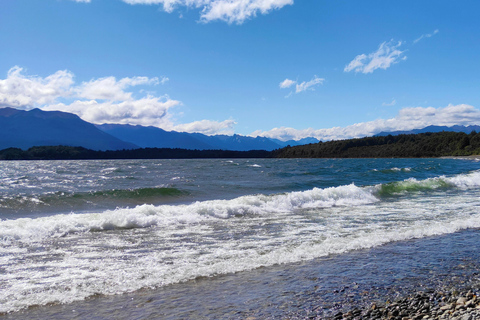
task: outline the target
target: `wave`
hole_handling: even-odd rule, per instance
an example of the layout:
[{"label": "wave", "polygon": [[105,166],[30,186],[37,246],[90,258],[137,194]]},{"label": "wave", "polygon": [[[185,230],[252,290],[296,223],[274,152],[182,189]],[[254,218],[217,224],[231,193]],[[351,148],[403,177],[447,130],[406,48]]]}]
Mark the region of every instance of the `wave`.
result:
[{"label": "wave", "polygon": [[410,178],[403,181],[399,181],[390,183],[382,184],[376,186],[376,193],[380,196],[385,197],[403,194],[434,191],[453,189],[463,189],[480,186],[480,171],[476,171],[471,173],[458,175],[451,177],[442,176],[440,177],[430,178],[423,180],[418,180],[414,178]]},{"label": "wave", "polygon": [[[380,202],[383,198],[403,194],[453,189],[462,189],[480,186],[480,171],[449,177],[439,177],[422,180],[410,179],[403,181],[364,187],[359,187],[353,184],[343,186],[320,189],[314,188],[310,190],[271,195],[264,194],[244,196],[229,200],[221,200],[199,201],[189,204],[179,205],[161,205],[157,206],[145,204],[130,208],[119,208],[96,213],[77,213],[65,214],[36,218],[26,218],[0,221],[0,238],[5,244],[13,241],[30,242],[52,237],[61,237],[71,233],[121,229],[144,228],[155,226],[165,226],[183,224],[196,224],[216,220],[247,217],[252,216],[286,214],[326,208],[370,205]],[[184,194],[182,191],[172,188],[146,188],[144,189],[94,192],[80,195],[68,195],[68,197],[85,197],[89,199],[97,197],[137,197]]]},{"label": "wave", "polygon": [[395,182],[384,184],[378,186],[378,195],[385,197],[390,196],[408,193],[437,190],[440,189],[447,189],[455,186],[449,183],[445,179],[439,178],[434,178],[423,180],[419,180],[412,178],[403,181],[399,182]]},{"label": "wave", "polygon": [[[0,246],[8,273],[6,289],[0,292],[0,312],[13,312],[32,305],[71,302],[99,294],[118,294],[146,288],[153,288],[197,278],[242,271],[279,264],[292,263],[355,250],[379,246],[387,243],[456,232],[463,229],[480,227],[480,216],[477,212],[478,201],[468,189],[476,189],[480,184],[480,171],[448,177],[439,177],[422,180],[409,179],[389,184],[361,187],[352,184],[336,187],[270,195],[250,195],[228,200],[201,201],[180,205],[143,205],[94,213],[57,215],[33,219],[27,218],[0,221]],[[402,197],[393,201],[382,201],[382,197],[401,193],[405,194],[425,192],[425,197]],[[428,193],[453,189],[469,191],[455,193],[448,197],[429,197]]]},{"label": "wave", "polygon": [[0,238],[5,243],[13,240],[25,242],[37,241],[45,238],[65,236],[70,233],[119,229],[142,228],[163,225],[198,223],[215,219],[226,219],[254,215],[261,215],[273,213],[291,212],[297,210],[315,208],[324,208],[336,206],[350,206],[373,203],[379,200],[367,190],[356,186],[352,185],[322,189],[316,188],[307,191],[273,195],[257,195],[245,196],[230,200],[216,200],[196,202],[188,205],[163,205],[157,206],[144,204],[133,208],[119,208],[98,213],[70,214],[64,214],[38,218],[25,218],[0,221]]},{"label": "wave", "polygon": [[408,167],[403,168],[393,167],[392,168],[379,170],[378,169],[374,169],[374,171],[379,171],[383,173],[392,173],[405,172],[403,173],[411,172],[412,170],[412,168]]},{"label": "wave", "polygon": [[61,193],[55,193],[58,195],[63,196],[67,198],[85,199],[87,200],[100,198],[115,199],[119,198],[124,199],[151,198],[150,197],[178,196],[186,194],[186,192],[175,188],[169,187],[157,187],[155,188],[147,188],[129,189],[125,190],[123,189],[119,189],[81,193],[82,192],[69,194]]},{"label": "wave", "polygon": [[138,202],[144,200],[148,200],[171,197],[179,197],[189,195],[186,191],[170,187],[154,187],[152,188],[122,189],[107,190],[84,192],[57,192],[38,195],[32,195],[10,196],[6,195],[0,198],[0,208],[14,211],[31,210],[37,208],[43,208],[48,207],[52,208],[59,207],[68,207],[75,208],[83,204],[96,203],[95,204],[112,201],[120,201],[124,203],[131,201]]}]

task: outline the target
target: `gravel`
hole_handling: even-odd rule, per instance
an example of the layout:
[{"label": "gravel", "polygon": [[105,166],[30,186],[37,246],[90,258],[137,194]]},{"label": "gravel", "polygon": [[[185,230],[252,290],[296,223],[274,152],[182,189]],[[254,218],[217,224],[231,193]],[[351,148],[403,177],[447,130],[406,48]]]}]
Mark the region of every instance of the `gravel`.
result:
[{"label": "gravel", "polygon": [[373,303],[369,307],[359,308],[355,308],[346,312],[340,312],[336,314],[331,318],[336,320],[343,319],[396,319],[400,320],[439,319],[470,320],[480,319],[480,299],[478,291],[470,290],[466,292],[448,291],[431,290],[424,292],[418,292],[409,296],[393,301],[384,303]]}]

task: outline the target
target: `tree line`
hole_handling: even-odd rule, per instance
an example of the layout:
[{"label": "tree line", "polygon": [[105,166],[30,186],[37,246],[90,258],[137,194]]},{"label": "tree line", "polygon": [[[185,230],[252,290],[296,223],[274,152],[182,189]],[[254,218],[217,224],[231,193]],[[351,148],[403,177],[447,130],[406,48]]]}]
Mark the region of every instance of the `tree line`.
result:
[{"label": "tree line", "polygon": [[174,159],[229,158],[402,158],[425,157],[460,156],[480,155],[480,134],[474,131],[469,134],[461,132],[443,132],[435,133],[405,134],[393,136],[392,135],[322,142],[292,147],[288,146],[284,148],[271,151],[258,150],[246,151],[211,150],[193,150],[174,148],[144,148],[132,150],[102,151],[95,151],[81,147],[61,146],[46,146],[34,147],[24,150],[17,148],[9,148],[0,151],[0,160],[72,160],[95,159]]},{"label": "tree line", "polygon": [[271,157],[271,152],[262,150],[242,151],[214,150],[193,150],[169,148],[143,148],[131,150],[101,151],[90,150],[82,147],[60,146],[41,146],[37,147],[32,147],[27,150],[23,150],[18,148],[9,148],[0,151],[0,160],[91,160],[114,159],[189,159],[212,158],[266,158]]},{"label": "tree line", "polygon": [[452,156],[463,156],[476,155],[480,154],[480,134],[473,131],[469,134],[461,132],[444,132],[434,133],[404,134],[393,136],[392,135],[343,140],[331,141],[292,147],[288,147],[274,151],[274,156],[281,158],[391,158],[435,157]]}]

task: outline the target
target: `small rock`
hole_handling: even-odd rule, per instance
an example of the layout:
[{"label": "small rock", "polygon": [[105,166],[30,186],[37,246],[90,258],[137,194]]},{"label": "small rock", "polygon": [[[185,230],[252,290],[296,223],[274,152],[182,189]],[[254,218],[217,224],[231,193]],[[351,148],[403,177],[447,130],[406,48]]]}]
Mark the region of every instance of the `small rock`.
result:
[{"label": "small rock", "polygon": [[462,316],[461,315],[460,320],[471,320],[473,319],[473,315],[469,314],[466,314]]},{"label": "small rock", "polygon": [[454,307],[454,305],[452,304],[447,304],[447,305],[440,307],[440,310],[444,311],[453,309]]},{"label": "small rock", "polygon": [[468,300],[465,304],[465,305],[467,308],[471,308],[475,307],[475,303],[474,300]]}]

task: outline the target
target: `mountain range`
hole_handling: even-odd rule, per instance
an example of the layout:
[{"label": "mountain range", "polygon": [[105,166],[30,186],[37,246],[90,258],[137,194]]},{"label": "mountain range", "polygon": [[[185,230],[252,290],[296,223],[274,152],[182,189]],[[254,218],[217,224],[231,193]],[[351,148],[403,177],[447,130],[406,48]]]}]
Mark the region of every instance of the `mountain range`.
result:
[{"label": "mountain range", "polygon": [[111,135],[100,130],[90,123],[84,121],[74,114],[57,111],[43,111],[39,109],[33,109],[29,111],[19,110],[12,108],[0,108],[0,149],[4,149],[12,147],[27,149],[33,146],[53,146],[57,145],[76,146],[80,146],[94,150],[111,150],[132,149],[139,148],[134,144],[123,141]]},{"label": "mountain range", "polygon": [[51,146],[55,145],[78,146],[93,150],[117,150],[143,148],[177,148],[195,150],[227,150],[236,151],[265,150],[269,151],[281,148],[288,145],[292,146],[318,142],[316,138],[309,138],[296,141],[283,141],[261,137],[250,137],[239,135],[218,135],[210,136],[198,133],[191,133],[168,131],[155,127],[113,124],[94,125],[83,120],[76,115],[69,113],[57,111],[45,111],[38,109],[27,111],[6,107],[8,108],[0,108],[0,150],[12,147],[20,148],[25,150],[34,146]]},{"label": "mountain range", "polygon": [[[288,145],[294,146],[320,142],[314,138],[307,138],[300,140],[283,141],[264,137],[251,137],[239,135],[216,135],[210,136],[199,133],[189,133],[164,130],[156,127],[124,124],[109,124],[95,125],[85,121],[73,114],[59,111],[45,111],[38,109],[34,109],[27,111],[7,107],[0,109],[0,150],[13,147],[25,150],[34,146],[54,146],[58,145],[71,146],[79,146],[93,150],[124,150],[142,148],[176,148],[194,150],[225,150],[238,151],[261,150],[271,151],[282,148]],[[377,136],[449,131],[469,133],[473,131],[480,132],[480,126],[457,126],[452,127],[440,126],[429,126],[424,128],[407,131],[381,132]]]}]

